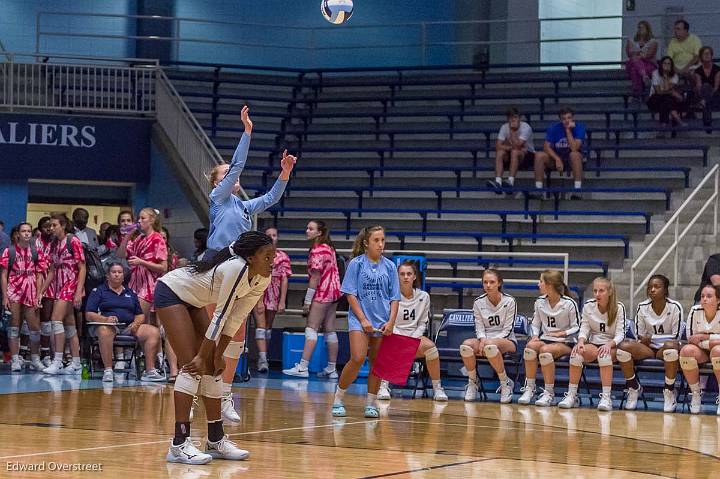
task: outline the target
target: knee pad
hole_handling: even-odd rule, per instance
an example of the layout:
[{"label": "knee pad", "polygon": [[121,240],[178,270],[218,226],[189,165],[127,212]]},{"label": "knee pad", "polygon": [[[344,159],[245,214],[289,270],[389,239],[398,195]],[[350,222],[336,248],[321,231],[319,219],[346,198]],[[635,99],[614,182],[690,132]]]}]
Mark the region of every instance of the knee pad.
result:
[{"label": "knee pad", "polygon": [[439,352],[437,348],[438,347],[433,346],[433,347],[427,350],[424,355],[426,361],[430,361],[437,360],[439,357]]},{"label": "knee pad", "polygon": [[41,324],[40,331],[42,336],[47,336],[47,337],[51,336],[53,331],[53,327],[51,322],[42,322]]},{"label": "knee pad", "polygon": [[271,339],[272,333],[272,329],[265,329],[265,337],[266,341],[270,341]]},{"label": "knee pad", "polygon": [[538,355],[536,351],[532,349],[528,348],[524,348],[523,356],[524,360],[529,361],[535,361]]},{"label": "knee pad", "polygon": [[33,343],[39,343],[41,339],[41,335],[39,331],[30,331],[29,338],[30,342]]},{"label": "knee pad", "polygon": [[545,366],[554,363],[554,358],[552,354],[550,353],[544,352],[546,353],[541,353],[539,356],[539,362],[541,366]]},{"label": "knee pad", "polygon": [[686,371],[698,369],[698,365],[697,360],[693,357],[680,357],[679,360],[681,369]]},{"label": "knee pad", "polygon": [[51,322],[52,332],[55,334],[61,334],[65,332],[65,328],[63,322],[61,321],[53,321]]},{"label": "knee pad", "polygon": [[496,357],[499,353],[498,347],[497,346],[493,344],[488,344],[490,345],[486,345],[483,349],[484,355],[485,353],[486,358],[491,358]]},{"label": "knee pad", "polygon": [[193,376],[188,373],[181,370],[176,377],[176,381],[174,387],[174,391],[179,392],[193,396],[193,397],[197,395],[199,387],[201,380],[201,376]]},{"label": "knee pad", "polygon": [[223,385],[221,377],[214,377],[210,375],[203,375],[201,379],[199,384],[198,395],[209,398],[216,399],[220,399],[222,396]]},{"label": "knee pad", "polygon": [[30,333],[29,327],[27,322],[23,322],[23,323],[20,329],[20,334],[24,336],[28,336]]},{"label": "knee pad", "polygon": [[711,360],[713,370],[716,371],[720,370],[720,357],[712,357]]},{"label": "knee pad", "polygon": [[317,341],[318,335],[317,331],[314,329],[306,326],[305,331],[305,338],[306,340]]},{"label": "knee pad", "polygon": [[257,328],[255,332],[255,338],[258,339],[266,340],[266,329],[262,328]]},{"label": "knee pad", "polygon": [[20,328],[18,327],[11,326],[7,328],[7,334],[8,338],[14,339],[19,337],[20,333]]},{"label": "knee pad", "polygon": [[597,361],[598,365],[601,367],[611,366],[613,365],[613,361],[611,355],[607,355],[605,356],[598,356]]},{"label": "knee pad", "polygon": [[325,342],[328,343],[338,343],[338,339],[337,334],[336,332],[328,332],[330,333],[325,333]]},{"label": "knee pad", "polygon": [[463,344],[464,345],[461,345],[459,349],[461,357],[473,357],[475,356],[473,348],[467,345]]},{"label": "knee pad", "polygon": [[77,330],[75,326],[69,325],[71,326],[66,326],[64,327],[66,338],[66,339],[70,339],[76,336],[77,332]]},{"label": "knee pad", "polygon": [[618,360],[618,361],[623,363],[632,361],[632,355],[628,352],[621,349],[617,349],[616,352],[616,356]]},{"label": "knee pad", "polygon": [[674,349],[667,349],[663,351],[663,360],[666,362],[673,362],[678,361],[679,357],[679,353],[678,350]]},{"label": "knee pad", "polygon": [[245,341],[230,341],[225,350],[223,356],[232,359],[239,359],[244,349]]},{"label": "knee pad", "polygon": [[583,356],[579,355],[575,355],[570,357],[569,362],[570,365],[578,367],[583,367],[584,363],[584,359]]}]

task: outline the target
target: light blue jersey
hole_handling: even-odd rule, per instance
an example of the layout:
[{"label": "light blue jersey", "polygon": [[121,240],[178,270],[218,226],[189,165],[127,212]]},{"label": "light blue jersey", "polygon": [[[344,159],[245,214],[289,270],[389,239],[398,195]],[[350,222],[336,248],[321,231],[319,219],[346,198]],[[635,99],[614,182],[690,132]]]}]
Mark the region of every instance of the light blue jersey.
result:
[{"label": "light blue jersey", "polygon": [[[401,296],[398,276],[395,264],[383,256],[378,263],[374,263],[364,254],[353,259],[347,267],[341,288],[341,292],[356,297],[366,318],[371,322],[374,328],[378,329],[390,319],[391,301],[400,301]],[[350,308],[348,315],[348,327],[350,331],[362,330],[361,323]]]},{"label": "light blue jersey", "polygon": [[241,234],[250,231],[252,227],[252,216],[266,210],[279,201],[287,185],[288,181],[277,180],[270,191],[264,195],[247,201],[243,201],[232,193],[233,188],[244,168],[247,158],[250,141],[250,135],[244,133],[235,151],[227,174],[209,194],[210,204],[210,230],[207,245],[210,250],[219,250],[228,246]]}]

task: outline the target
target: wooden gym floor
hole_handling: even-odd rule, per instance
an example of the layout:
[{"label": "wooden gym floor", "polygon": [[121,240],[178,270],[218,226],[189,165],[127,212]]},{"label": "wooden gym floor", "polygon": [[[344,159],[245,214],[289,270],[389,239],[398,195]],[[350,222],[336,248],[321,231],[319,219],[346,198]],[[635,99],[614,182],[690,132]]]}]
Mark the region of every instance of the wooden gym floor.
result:
[{"label": "wooden gym floor", "polygon": [[[252,453],[248,462],[215,461],[202,467],[167,464],[164,459],[173,429],[172,388],[164,385],[141,386],[131,382],[103,388],[100,382],[27,376],[0,375],[0,478],[39,477],[228,478],[422,478],[519,477],[636,478],[655,477],[720,478],[720,417],[708,414],[696,416],[643,411],[600,413],[591,407],[565,411],[480,402],[467,404],[455,398],[445,405],[426,400],[393,399],[378,421],[362,418],[363,395],[348,395],[346,419],[333,419],[330,414],[332,383],[317,381],[256,380],[234,389],[243,423],[225,429],[232,439]],[[199,440],[207,432],[202,407],[194,420],[192,436]],[[59,466],[70,467],[84,463],[96,471],[55,471]],[[365,386],[357,385],[353,392],[361,393]],[[45,470],[28,472],[27,467]]]}]

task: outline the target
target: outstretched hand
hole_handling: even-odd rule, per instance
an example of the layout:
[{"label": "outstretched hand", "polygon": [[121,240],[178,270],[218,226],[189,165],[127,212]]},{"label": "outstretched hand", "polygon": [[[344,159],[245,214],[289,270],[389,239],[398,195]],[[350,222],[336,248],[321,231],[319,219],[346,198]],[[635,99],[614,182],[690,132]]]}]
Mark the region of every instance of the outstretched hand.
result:
[{"label": "outstretched hand", "polygon": [[283,155],[281,161],[281,169],[282,167],[281,179],[285,180],[289,179],[289,176],[293,169],[296,163],[297,159],[295,156],[288,154],[287,150],[283,150]]},{"label": "outstretched hand", "polygon": [[245,132],[245,133],[250,134],[252,131],[253,127],[253,123],[249,116],[249,107],[246,105],[242,107],[241,114],[241,120],[244,126]]}]

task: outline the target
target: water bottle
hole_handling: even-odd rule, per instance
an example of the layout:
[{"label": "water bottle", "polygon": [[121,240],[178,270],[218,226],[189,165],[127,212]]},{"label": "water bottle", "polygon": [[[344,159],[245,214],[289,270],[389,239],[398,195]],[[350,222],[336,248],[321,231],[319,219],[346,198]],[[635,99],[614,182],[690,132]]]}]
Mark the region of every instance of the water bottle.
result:
[{"label": "water bottle", "polygon": [[81,362],[82,368],[81,376],[82,380],[86,380],[90,379],[90,373],[89,366],[87,360],[83,359]]}]

